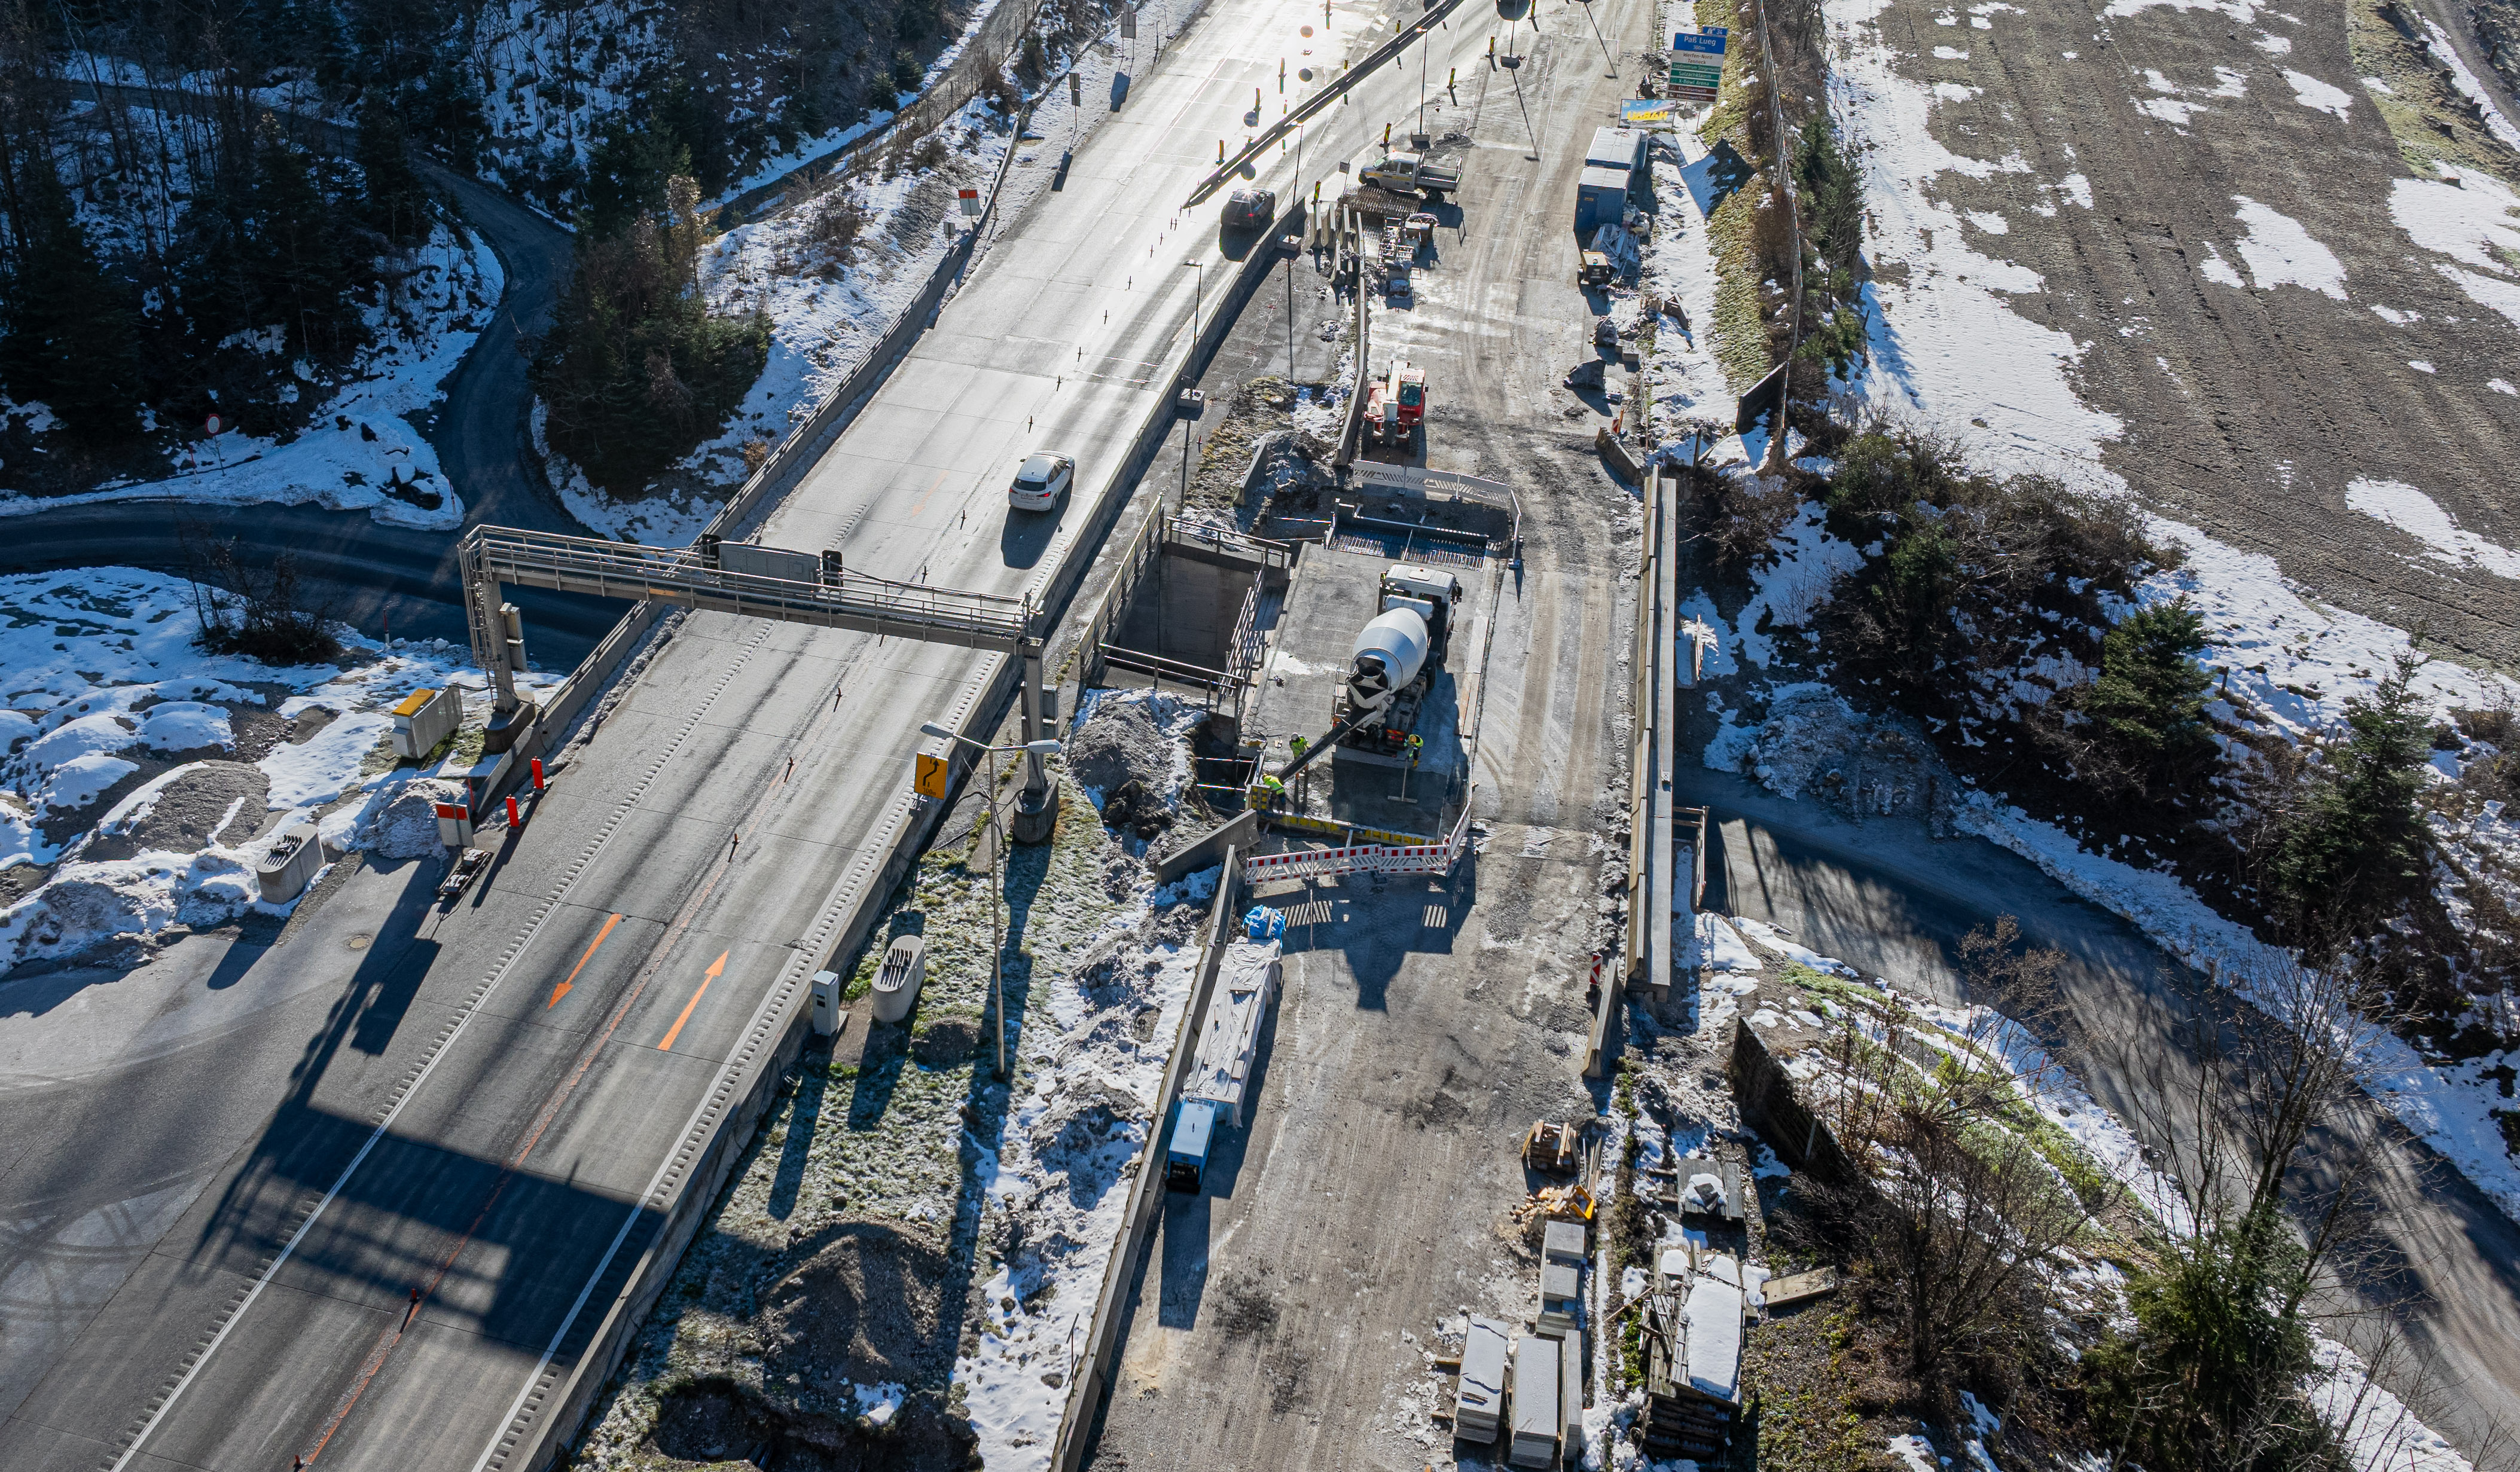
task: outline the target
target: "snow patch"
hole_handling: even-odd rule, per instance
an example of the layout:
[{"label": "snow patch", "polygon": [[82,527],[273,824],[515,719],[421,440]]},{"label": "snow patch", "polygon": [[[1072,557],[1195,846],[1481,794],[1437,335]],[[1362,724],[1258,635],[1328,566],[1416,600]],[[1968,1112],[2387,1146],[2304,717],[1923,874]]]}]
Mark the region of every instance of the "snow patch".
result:
[{"label": "snow patch", "polygon": [[2459,528],[2454,517],[2424,493],[2403,482],[2363,477],[2351,482],[2346,496],[2349,508],[2379,520],[2427,544],[2434,559],[2459,565],[2474,566],[2505,578],[2520,579],[2520,555]]},{"label": "snow patch", "polygon": [[2331,250],[2314,240],[2300,223],[2245,196],[2233,196],[2237,217],[2249,234],[2234,246],[2247,266],[2254,285],[2262,290],[2293,284],[2342,301],[2346,299],[2344,267]]},{"label": "snow patch", "polygon": [[[2297,70],[2286,69],[2283,74],[2293,89],[2295,100],[2303,106],[2331,113],[2342,121],[2347,117],[2353,99],[2352,94],[2331,84]],[[2288,40],[2284,49],[2290,49]]]}]

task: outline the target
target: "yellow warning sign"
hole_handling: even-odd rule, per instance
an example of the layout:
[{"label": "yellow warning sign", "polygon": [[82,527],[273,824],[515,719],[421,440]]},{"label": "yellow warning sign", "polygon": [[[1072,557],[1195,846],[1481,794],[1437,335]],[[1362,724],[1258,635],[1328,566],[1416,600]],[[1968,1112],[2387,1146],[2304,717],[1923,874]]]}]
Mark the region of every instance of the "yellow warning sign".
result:
[{"label": "yellow warning sign", "polygon": [[945,758],[920,752],[916,758],[915,790],[921,795],[941,800],[947,797],[951,767]]}]

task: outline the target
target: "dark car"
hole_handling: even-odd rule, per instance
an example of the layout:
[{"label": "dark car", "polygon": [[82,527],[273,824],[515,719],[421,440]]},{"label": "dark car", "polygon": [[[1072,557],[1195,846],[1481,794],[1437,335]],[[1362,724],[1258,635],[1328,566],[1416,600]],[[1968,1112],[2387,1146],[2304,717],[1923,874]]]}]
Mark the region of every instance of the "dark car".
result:
[{"label": "dark car", "polygon": [[1275,197],[1273,192],[1265,190],[1238,190],[1230,198],[1223,211],[1223,227],[1229,231],[1242,231],[1263,229],[1275,218]]}]

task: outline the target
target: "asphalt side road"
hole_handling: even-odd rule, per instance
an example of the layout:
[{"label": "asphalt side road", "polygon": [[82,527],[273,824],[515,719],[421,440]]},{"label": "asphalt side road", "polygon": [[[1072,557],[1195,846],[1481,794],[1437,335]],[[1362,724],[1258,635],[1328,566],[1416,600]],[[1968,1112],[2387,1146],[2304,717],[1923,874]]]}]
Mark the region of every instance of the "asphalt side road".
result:
[{"label": "asphalt side road", "polygon": [[[2081,351],[2070,372],[2083,402],[2122,422],[2101,460],[2154,509],[2244,550],[2266,553],[2318,599],[2429,637],[2431,647],[2488,666],[2520,665],[2520,582],[2457,563],[2346,504],[2357,479],[2405,481],[2431,497],[2466,531],[2501,547],[2520,547],[2511,467],[2520,461],[2520,399],[2488,383],[2519,379],[2520,324],[2472,298],[2393,218],[2392,196],[2410,171],[2356,76],[2339,4],[2313,5],[2293,14],[2247,7],[2109,7],[2043,0],[1947,24],[1949,6],[1894,0],[1874,22],[1899,54],[1899,72],[1940,92],[1929,117],[1932,139],[1962,158],[2006,161],[1938,174],[1929,189],[1973,219],[1967,248],[2035,269],[2043,284],[2002,300],[2026,320],[2068,333]],[[2296,223],[2344,269],[2333,295],[2257,263],[2293,251],[2279,223],[2247,254],[2253,229],[2240,216],[2263,208]],[[2337,89],[2343,115],[2297,99],[2291,71]],[[2088,180],[2088,208],[2058,193],[2077,174]]]},{"label": "asphalt side road", "polygon": [[[1527,1318],[1536,1281],[1507,1242],[1508,1214],[1530,1188],[1516,1149],[1534,1119],[1586,1117],[1600,1106],[1583,1080],[1590,953],[1602,939],[1600,835],[1622,822],[1624,706],[1638,520],[1634,493],[1608,477],[1591,444],[1596,418],[1554,385],[1565,365],[1586,353],[1593,314],[1574,282],[1573,181],[1592,130],[1622,97],[1579,10],[1563,6],[1521,34],[1524,66],[1491,71],[1484,60],[1489,18],[1465,8],[1426,60],[1438,99],[1448,66],[1464,79],[1436,125],[1470,133],[1458,207],[1439,211],[1436,261],[1417,275],[1417,301],[1375,317],[1374,362],[1396,353],[1428,370],[1430,412],[1417,460],[1509,482],[1523,505],[1525,566],[1505,576],[1482,691],[1474,777],[1487,843],[1444,880],[1357,875],[1264,896],[1289,912],[1282,1000],[1265,1035],[1248,1127],[1228,1130],[1199,1193],[1169,1194],[1153,1246],[1138,1272],[1112,1388],[1088,1458],[1093,1467],[1419,1468],[1448,1456],[1425,1352],[1438,1324],[1462,1311]],[[1646,45],[1651,7],[1610,0],[1594,7],[1614,47]],[[1226,352],[1265,358],[1283,322],[1247,321]],[[1540,127],[1535,158],[1515,84]]]},{"label": "asphalt side road", "polygon": [[[40,512],[1,521],[0,573],[114,564],[180,572],[187,567],[183,527],[236,542],[247,555],[267,560],[285,551],[295,558],[310,597],[369,637],[466,639],[461,578],[454,553],[460,534],[385,526],[362,512],[333,512],[314,506],[202,506],[172,496]],[[422,170],[497,251],[507,281],[498,311],[444,386],[445,399],[428,432],[442,468],[466,505],[466,526],[492,524],[582,535],[587,530],[565,512],[531,456],[525,420],[530,404],[524,342],[546,328],[569,277],[571,234],[501,191],[423,159]],[[544,633],[529,653],[545,669],[574,666],[619,616],[620,608],[591,600],[522,591],[514,599]],[[313,147],[347,147],[345,130],[300,119],[294,124]],[[132,89],[107,88],[138,103],[147,99]]]}]

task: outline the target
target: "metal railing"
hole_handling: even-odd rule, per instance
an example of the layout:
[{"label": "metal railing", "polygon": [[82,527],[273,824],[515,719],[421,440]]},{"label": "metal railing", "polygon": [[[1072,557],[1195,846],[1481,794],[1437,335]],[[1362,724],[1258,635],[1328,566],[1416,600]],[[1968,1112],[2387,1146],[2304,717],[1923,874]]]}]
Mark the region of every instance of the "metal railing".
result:
[{"label": "metal railing", "polygon": [[1213,523],[1175,517],[1169,520],[1165,533],[1167,540],[1188,544],[1202,544],[1220,553],[1250,558],[1260,561],[1265,567],[1282,570],[1291,566],[1294,557],[1292,544],[1258,537]]}]

